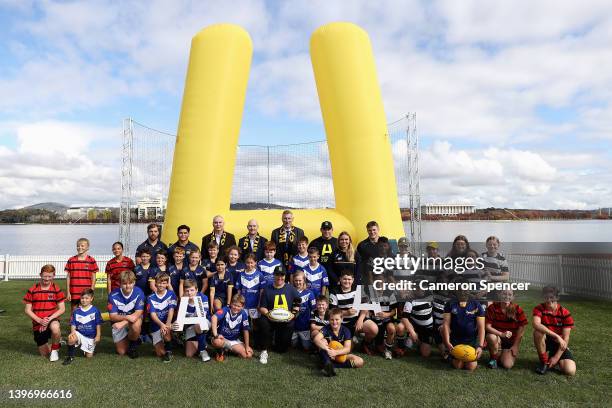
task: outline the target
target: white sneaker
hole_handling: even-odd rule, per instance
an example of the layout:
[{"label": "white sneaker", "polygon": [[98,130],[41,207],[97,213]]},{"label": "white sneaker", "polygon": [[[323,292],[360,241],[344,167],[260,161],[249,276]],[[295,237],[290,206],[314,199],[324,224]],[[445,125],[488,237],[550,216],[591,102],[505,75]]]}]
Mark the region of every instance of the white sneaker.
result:
[{"label": "white sneaker", "polygon": [[261,364],[267,364],[268,360],[268,353],[265,349],[264,351],[262,351],[260,355],[259,360]]},{"label": "white sneaker", "polygon": [[407,338],[404,343],[406,348],[408,349],[412,349],[413,345],[413,342],[411,338]]},{"label": "white sneaker", "polygon": [[207,362],[211,360],[211,359],[207,351],[205,350],[204,350],[200,352],[200,354],[202,362]]},{"label": "white sneaker", "polygon": [[391,360],[392,358],[392,351],[390,349],[386,348],[384,351],[384,358],[388,360]]},{"label": "white sneaker", "polygon": [[52,362],[58,361],[59,359],[59,354],[57,350],[52,350],[50,354],[49,360]]}]

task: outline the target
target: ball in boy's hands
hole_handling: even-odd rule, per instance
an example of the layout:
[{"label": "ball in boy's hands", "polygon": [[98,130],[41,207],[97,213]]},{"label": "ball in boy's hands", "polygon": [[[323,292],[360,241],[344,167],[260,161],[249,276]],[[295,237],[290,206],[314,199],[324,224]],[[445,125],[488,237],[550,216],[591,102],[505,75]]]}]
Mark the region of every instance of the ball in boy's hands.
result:
[{"label": "ball in boy's hands", "polygon": [[450,353],[454,358],[463,362],[472,362],[476,360],[477,356],[476,349],[469,345],[463,344],[458,345],[454,346]]},{"label": "ball in boy's hands", "polygon": [[[344,347],[340,342],[333,340],[329,342],[329,347],[332,349],[336,350],[340,350]],[[339,363],[344,363],[346,360],[347,356],[348,355],[344,354],[342,355],[338,355],[333,358],[333,360]]]},{"label": "ball in boy's hands", "polygon": [[293,319],[295,315],[286,309],[281,308],[277,308],[270,311],[269,311],[267,316],[271,321],[278,322],[287,322]]}]

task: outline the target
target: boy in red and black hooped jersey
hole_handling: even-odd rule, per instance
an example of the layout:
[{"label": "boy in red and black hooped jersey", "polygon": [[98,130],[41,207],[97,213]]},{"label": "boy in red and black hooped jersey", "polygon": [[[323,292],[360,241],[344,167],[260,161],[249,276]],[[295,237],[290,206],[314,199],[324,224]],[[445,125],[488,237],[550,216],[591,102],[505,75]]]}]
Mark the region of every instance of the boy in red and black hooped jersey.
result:
[{"label": "boy in red and black hooped jersey", "polygon": [[71,301],[71,310],[80,305],[80,297],[83,290],[88,288],[95,289],[95,275],[98,271],[98,266],[94,258],[88,255],[89,245],[89,240],[85,238],[80,238],[76,244],[77,254],[68,259],[65,267],[67,284],[67,290],[68,294],[66,300]]},{"label": "boy in red and black hooped jersey", "polygon": [[[65,295],[53,281],[55,274],[55,269],[53,265],[44,265],[41,269],[40,276],[42,280],[29,288],[23,299],[25,306],[25,314],[31,318],[33,323],[33,333],[40,355],[45,357],[49,356],[50,361],[57,361],[59,358],[60,339],[61,337],[60,326],[58,318],[65,312]],[[52,341],[51,347],[47,346],[50,338]]]},{"label": "boy in red and black hooped jersey", "polygon": [[535,371],[540,374],[545,374],[549,368],[554,368],[558,365],[559,370],[566,375],[573,376],[576,370],[576,365],[571,352],[568,347],[571,329],[574,327],[574,321],[569,310],[565,308],[558,303],[559,294],[557,288],[553,287],[544,287],[542,293],[545,302],[540,304],[534,308],[533,313],[534,341],[540,362]]}]

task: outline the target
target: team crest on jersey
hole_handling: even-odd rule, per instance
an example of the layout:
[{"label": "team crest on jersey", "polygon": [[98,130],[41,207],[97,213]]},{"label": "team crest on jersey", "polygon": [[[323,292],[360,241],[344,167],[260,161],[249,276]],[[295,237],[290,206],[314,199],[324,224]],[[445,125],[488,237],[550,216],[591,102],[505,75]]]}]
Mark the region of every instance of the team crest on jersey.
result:
[{"label": "team crest on jersey", "polygon": [[226,313],[225,320],[228,325],[230,329],[233,329],[242,322],[242,316],[240,315],[237,316],[235,320],[232,320],[230,316],[230,312]]},{"label": "team crest on jersey", "polygon": [[477,313],[478,309],[474,309],[474,310],[464,312],[467,314],[465,315],[473,315]]},{"label": "team crest on jersey", "polygon": [[251,289],[260,283],[259,277],[257,277],[251,280],[249,280],[243,277],[242,279],[241,277],[241,284],[247,288]]},{"label": "team crest on jersey", "polygon": [[55,295],[53,294],[48,294],[48,300],[55,300]]},{"label": "team crest on jersey", "polygon": [[96,316],[95,317],[95,313],[91,313],[87,315],[83,315],[77,314],[75,315],[76,321],[80,323],[81,324],[86,324],[90,322],[95,320]]}]

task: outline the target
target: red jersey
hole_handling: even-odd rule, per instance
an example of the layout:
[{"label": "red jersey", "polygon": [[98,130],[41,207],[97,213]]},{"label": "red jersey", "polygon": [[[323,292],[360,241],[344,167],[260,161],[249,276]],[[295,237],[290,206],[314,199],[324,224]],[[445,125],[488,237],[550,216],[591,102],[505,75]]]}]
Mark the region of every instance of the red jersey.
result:
[{"label": "red jersey", "polygon": [[[54,282],[47,289],[43,289],[40,282],[30,287],[23,299],[23,303],[32,305],[32,310],[35,315],[41,318],[44,318],[53,314],[58,308],[58,304],[64,302],[65,298],[64,294]],[[38,330],[41,326],[37,323],[33,321],[33,330]]]},{"label": "red jersey", "polygon": [[120,287],[120,281],[119,277],[121,272],[129,270],[129,271],[133,271],[135,267],[134,262],[128,257],[123,256],[123,260],[119,261],[114,258],[107,262],[106,266],[105,271],[111,283],[111,290],[113,290]]},{"label": "red jersey", "polygon": [[533,310],[533,316],[539,316],[541,319],[541,323],[549,329],[559,335],[561,335],[564,328],[574,328],[574,321],[568,309],[565,308],[558,304],[556,310],[552,311],[548,310],[545,304],[543,303],[536,306]]},{"label": "red jersey", "polygon": [[507,316],[505,311],[504,304],[500,302],[495,302],[486,308],[486,323],[490,323],[492,327],[499,331],[510,331],[514,333],[519,328],[528,324],[527,319],[523,310],[519,305],[514,304],[516,311],[514,319]]},{"label": "red jersey", "polygon": [[69,258],[65,267],[66,272],[70,278],[70,285],[69,290],[72,300],[76,300],[80,299],[81,292],[87,288],[91,288],[95,278],[95,273],[98,272],[98,267],[94,258],[89,255],[88,254],[84,260],[79,260],[77,255]]}]

